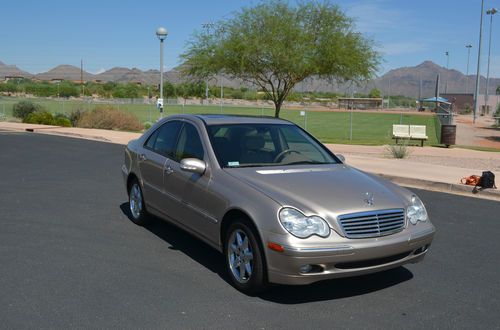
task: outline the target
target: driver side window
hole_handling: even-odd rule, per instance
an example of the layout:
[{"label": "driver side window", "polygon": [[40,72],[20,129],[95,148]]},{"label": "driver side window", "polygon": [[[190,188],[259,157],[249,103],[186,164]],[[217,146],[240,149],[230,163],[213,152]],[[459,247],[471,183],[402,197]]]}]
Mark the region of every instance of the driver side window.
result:
[{"label": "driver side window", "polygon": [[174,156],[174,149],[178,134],[180,129],[182,125],[182,122],[176,120],[165,123],[150,136],[146,142],[144,147],[151,150],[166,157],[171,158]]}]

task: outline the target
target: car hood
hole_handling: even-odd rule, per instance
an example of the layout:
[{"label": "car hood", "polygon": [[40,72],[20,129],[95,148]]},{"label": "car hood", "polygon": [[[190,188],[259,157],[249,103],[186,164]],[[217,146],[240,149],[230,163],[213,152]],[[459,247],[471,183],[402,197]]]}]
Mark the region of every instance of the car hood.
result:
[{"label": "car hood", "polygon": [[[411,193],[407,190],[378,177],[368,174],[344,164],[337,164],[333,165],[301,166],[244,168],[225,169],[227,173],[253,187],[282,205],[294,207],[309,215],[315,214],[327,219],[333,226],[338,215],[365,211],[387,209],[398,209],[406,207]],[[366,201],[373,195],[372,205]]]}]

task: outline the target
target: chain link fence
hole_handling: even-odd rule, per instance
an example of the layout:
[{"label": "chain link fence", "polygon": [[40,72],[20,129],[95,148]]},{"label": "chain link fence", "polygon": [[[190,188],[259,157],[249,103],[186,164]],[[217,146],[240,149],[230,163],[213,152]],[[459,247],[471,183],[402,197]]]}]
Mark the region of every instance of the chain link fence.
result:
[{"label": "chain link fence", "polygon": [[[438,135],[433,133],[439,125],[435,120],[436,116],[428,114],[424,115],[407,110],[401,111],[373,111],[357,110],[343,111],[337,110],[333,111],[326,108],[314,108],[306,103],[300,106],[286,107],[282,109],[280,117],[293,122],[305,129],[325,143],[364,144],[377,145],[392,144],[392,124],[426,125],[429,138],[428,144],[436,144]],[[0,97],[0,120],[12,120],[12,108],[15,103],[27,100],[37,104],[53,114],[62,114],[68,116],[75,110],[88,111],[98,106],[111,106],[119,110],[131,113],[143,123],[152,123],[159,119],[159,112],[156,106],[156,99],[106,99],[86,98],[82,99],[46,98],[30,98]],[[274,116],[274,107],[268,103],[261,103],[250,107],[246,104],[233,102],[229,104],[227,100],[213,99],[207,100],[180,99],[167,99],[164,103],[164,116],[175,114],[225,114],[263,116]]]}]

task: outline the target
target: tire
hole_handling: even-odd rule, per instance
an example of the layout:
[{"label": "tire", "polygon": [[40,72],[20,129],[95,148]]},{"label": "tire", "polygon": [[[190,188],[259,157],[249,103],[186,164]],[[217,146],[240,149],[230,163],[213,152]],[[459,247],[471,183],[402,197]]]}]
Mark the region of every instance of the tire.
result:
[{"label": "tire", "polygon": [[128,193],[129,195],[129,208],[132,221],[136,224],[140,226],[145,226],[149,221],[149,217],[145,205],[143,196],[142,189],[137,179],[134,179],[130,184]]},{"label": "tire", "polygon": [[245,294],[254,295],[265,290],[268,284],[267,280],[265,263],[262,248],[256,232],[248,221],[242,219],[236,221],[229,226],[225,236],[224,253],[228,275],[233,286],[237,289]]}]

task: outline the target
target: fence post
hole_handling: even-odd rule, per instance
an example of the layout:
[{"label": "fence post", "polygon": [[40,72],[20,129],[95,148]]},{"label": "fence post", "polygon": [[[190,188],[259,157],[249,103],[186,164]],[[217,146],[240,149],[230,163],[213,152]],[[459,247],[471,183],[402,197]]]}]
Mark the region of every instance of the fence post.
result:
[{"label": "fence post", "polygon": [[352,137],[353,123],[353,110],[351,107],[350,116],[350,131],[349,140],[352,141]]}]

